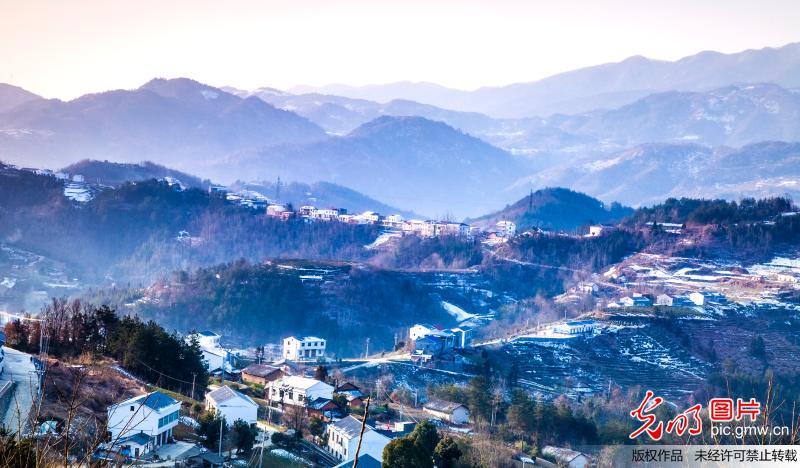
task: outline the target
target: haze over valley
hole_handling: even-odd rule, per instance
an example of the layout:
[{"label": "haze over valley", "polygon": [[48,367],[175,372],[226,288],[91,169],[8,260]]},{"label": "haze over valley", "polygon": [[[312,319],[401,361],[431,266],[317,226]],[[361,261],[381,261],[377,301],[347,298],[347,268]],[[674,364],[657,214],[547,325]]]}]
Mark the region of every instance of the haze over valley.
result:
[{"label": "haze over valley", "polygon": [[[564,186],[596,196],[608,203],[618,201],[637,207],[683,193],[690,182],[695,196],[736,198],[740,196],[797,194],[800,186],[794,143],[800,139],[799,45],[729,54],[703,53],[670,63],[636,57],[616,63],[567,72],[533,83],[474,91],[469,99],[457,93],[433,93],[421,85],[410,84],[361,88],[331,87],[320,89],[295,88],[290,92],[265,87],[252,91],[211,87],[189,79],[155,79],[136,89],[99,92],[66,102],[42,99],[20,88],[4,86],[0,111],[0,159],[20,165],[57,169],[86,158],[132,163],[148,160],[219,183],[278,179],[306,183],[333,182],[390,205],[429,216],[475,217],[497,209],[531,189]],[[781,170],[769,175],[753,171],[744,159],[776,158]],[[503,114],[486,107],[470,107],[466,102],[482,102],[508,110],[508,102],[532,104],[527,110]],[[614,188],[623,173],[626,181],[659,178],[657,186],[639,183]],[[583,107],[544,105],[543,89],[551,102],[580,101]],[[586,89],[599,94],[586,96]]]}]

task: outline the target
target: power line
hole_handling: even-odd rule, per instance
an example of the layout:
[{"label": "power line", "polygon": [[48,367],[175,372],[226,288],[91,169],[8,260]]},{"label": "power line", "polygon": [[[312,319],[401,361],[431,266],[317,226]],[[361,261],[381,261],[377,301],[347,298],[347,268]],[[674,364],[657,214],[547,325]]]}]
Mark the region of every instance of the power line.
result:
[{"label": "power line", "polygon": [[157,373],[161,376],[169,378],[178,382],[185,383],[190,385],[194,384],[191,382],[182,380],[163,373],[155,369],[154,369],[139,359],[135,359],[141,364],[148,368],[150,370],[156,373]]}]

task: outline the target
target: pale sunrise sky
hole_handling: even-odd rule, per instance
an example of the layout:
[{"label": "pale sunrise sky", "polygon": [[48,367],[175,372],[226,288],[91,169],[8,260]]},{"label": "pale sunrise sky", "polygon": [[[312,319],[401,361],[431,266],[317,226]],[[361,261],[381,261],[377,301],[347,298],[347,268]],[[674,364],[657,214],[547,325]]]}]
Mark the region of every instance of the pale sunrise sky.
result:
[{"label": "pale sunrise sky", "polygon": [[716,0],[608,1],[418,0],[210,1],[28,0],[22,1],[0,0],[0,79],[49,98],[69,99],[88,92],[137,87],[154,77],[190,77],[214,86],[230,85],[248,90],[266,85],[285,89],[298,84],[319,85],[334,83],[358,85],[410,80],[435,82],[450,87],[465,89],[535,80],[559,72],[639,55],[659,59],[672,60],[704,50],[730,52],[800,41],[800,0]]}]

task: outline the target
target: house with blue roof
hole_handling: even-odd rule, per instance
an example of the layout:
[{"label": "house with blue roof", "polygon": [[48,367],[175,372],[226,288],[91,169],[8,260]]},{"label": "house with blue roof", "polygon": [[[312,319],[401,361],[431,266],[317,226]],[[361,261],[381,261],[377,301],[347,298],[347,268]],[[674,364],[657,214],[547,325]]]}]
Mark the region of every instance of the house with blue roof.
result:
[{"label": "house with blue roof", "polygon": [[[178,424],[180,407],[180,402],[162,392],[157,391],[131,398],[116,404],[108,408],[108,430],[111,436],[110,445],[115,449],[120,450],[124,448],[123,441],[135,450],[135,444],[141,450],[149,451],[162,445],[169,443],[172,439],[173,428]],[[145,436],[152,440],[150,444],[144,441]],[[143,454],[130,453],[137,458]]]}]

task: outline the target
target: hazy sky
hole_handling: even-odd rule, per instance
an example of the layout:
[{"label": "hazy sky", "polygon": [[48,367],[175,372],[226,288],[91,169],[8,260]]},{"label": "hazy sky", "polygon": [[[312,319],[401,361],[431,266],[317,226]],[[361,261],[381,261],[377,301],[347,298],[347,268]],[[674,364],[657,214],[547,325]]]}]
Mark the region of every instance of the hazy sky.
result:
[{"label": "hazy sky", "polygon": [[215,86],[230,85],[247,89],[263,86],[286,88],[299,84],[321,85],[334,82],[358,85],[406,80],[429,81],[464,89],[534,80],[559,72],[636,55],[672,60],[704,50],[730,52],[800,41],[800,0],[697,0],[475,1],[467,0],[421,1],[343,0],[295,1],[113,0],[0,0],[0,82],[10,82],[47,97],[71,98],[87,92],[139,86],[153,77],[190,77]]}]

